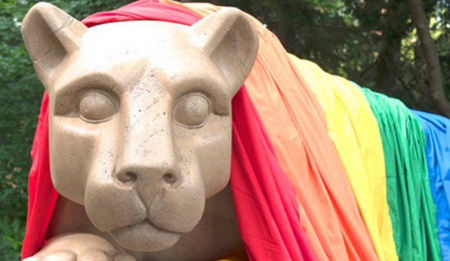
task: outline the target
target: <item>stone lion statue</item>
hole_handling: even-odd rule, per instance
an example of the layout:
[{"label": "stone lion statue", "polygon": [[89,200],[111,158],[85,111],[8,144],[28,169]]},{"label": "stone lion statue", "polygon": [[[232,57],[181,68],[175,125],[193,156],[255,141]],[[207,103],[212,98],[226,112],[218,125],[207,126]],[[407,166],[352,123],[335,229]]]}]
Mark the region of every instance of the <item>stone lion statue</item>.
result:
[{"label": "stone lion statue", "polygon": [[[30,175],[30,191],[29,216],[22,254],[25,261],[71,260],[239,260],[398,260],[401,255],[412,261],[419,255],[440,256],[440,247],[436,230],[436,213],[425,168],[407,167],[399,172],[390,172],[387,154],[390,148],[383,135],[395,116],[383,117],[375,112],[383,107],[371,101],[379,100],[394,105],[389,99],[359,88],[347,80],[326,74],[315,65],[287,54],[274,35],[255,19],[235,8],[223,8],[206,4],[183,4],[165,0],[157,1],[141,0],[116,10],[95,14],[80,22],[51,4],[39,3],[30,10],[22,24],[23,39],[36,71],[46,90],[32,154],[33,166]],[[406,227],[400,224],[407,210],[396,203],[404,200],[391,198],[394,180],[410,173],[410,168],[421,174],[413,177],[421,196],[404,194],[412,208],[418,208],[421,218],[410,218]],[[419,123],[404,123],[396,133],[417,137],[405,143],[410,151],[422,150],[411,162],[425,162],[425,134],[419,134]],[[421,222],[431,224],[416,229],[425,236],[411,236],[412,240],[424,240],[422,252],[395,239],[409,227]],[[402,105],[395,103],[396,108],[409,120],[413,117]],[[411,191],[398,184],[399,191]]]},{"label": "stone lion statue", "polygon": [[[50,156],[52,180],[57,191],[63,196],[56,206],[61,216],[53,229],[56,236],[77,226],[92,234],[75,234],[57,239],[31,260],[46,256],[55,260],[71,260],[76,255],[102,260],[105,253],[117,260],[129,260],[132,255],[115,255],[119,250],[100,237],[106,235],[122,248],[135,252],[147,252],[140,260],[159,259],[201,260],[239,250],[240,239],[232,205],[226,188],[230,174],[231,144],[231,100],[243,83],[253,65],[256,56],[258,43],[255,30],[241,12],[234,9],[227,9],[203,20],[191,27],[155,21],[141,21],[107,24],[90,29],[54,6],[43,3],[33,6],[23,23],[24,40],[37,72],[50,97]],[[222,195],[216,196],[210,203],[205,201],[222,191]],[[201,249],[201,255],[191,249]],[[228,235],[217,238],[216,233]]]}]

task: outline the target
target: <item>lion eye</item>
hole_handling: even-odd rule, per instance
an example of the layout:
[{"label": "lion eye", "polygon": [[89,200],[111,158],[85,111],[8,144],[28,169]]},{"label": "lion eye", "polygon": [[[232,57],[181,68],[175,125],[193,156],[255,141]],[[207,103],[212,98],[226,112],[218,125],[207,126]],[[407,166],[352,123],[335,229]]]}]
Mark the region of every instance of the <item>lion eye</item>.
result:
[{"label": "lion eye", "polygon": [[93,123],[97,123],[105,121],[110,119],[116,112],[116,108],[112,98],[108,95],[100,91],[89,91],[82,96],[79,105],[78,113],[81,118],[85,121]]},{"label": "lion eye", "polygon": [[198,94],[192,94],[190,95],[186,95],[179,99],[174,109],[174,119],[178,122],[189,127],[198,127],[202,126],[207,119],[210,111],[210,105],[208,99],[204,95]]}]

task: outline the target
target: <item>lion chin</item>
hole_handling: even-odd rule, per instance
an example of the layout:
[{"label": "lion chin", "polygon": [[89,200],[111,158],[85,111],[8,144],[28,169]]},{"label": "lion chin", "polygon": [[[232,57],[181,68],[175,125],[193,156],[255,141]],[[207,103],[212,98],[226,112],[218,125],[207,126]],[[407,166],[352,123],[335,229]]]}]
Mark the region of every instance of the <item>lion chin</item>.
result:
[{"label": "lion chin", "polygon": [[110,233],[113,238],[120,246],[124,248],[132,251],[149,252],[154,252],[164,250],[169,248],[176,244],[179,240],[182,234],[178,233],[172,232],[158,228],[152,224],[147,219],[138,223],[124,227],[115,229],[110,232]]}]

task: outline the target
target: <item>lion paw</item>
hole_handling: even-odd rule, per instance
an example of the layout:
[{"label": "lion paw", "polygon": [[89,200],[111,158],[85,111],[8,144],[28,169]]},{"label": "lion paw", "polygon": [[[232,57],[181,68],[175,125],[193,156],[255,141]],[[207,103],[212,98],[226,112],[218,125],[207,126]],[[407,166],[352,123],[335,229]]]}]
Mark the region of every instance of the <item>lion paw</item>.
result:
[{"label": "lion paw", "polygon": [[120,251],[104,238],[95,235],[87,234],[71,234],[58,237],[51,240],[49,242],[42,250],[32,257],[24,259],[23,261],[136,261],[135,258],[127,254],[119,252]]}]

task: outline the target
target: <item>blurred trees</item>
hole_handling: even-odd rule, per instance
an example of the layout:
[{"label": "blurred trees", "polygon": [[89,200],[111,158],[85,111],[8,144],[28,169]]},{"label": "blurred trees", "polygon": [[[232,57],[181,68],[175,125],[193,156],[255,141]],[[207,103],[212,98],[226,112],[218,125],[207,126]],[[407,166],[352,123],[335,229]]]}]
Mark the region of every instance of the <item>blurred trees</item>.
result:
[{"label": "blurred trees", "polygon": [[[17,0],[0,0],[0,7],[0,260],[20,260],[19,255],[23,238],[26,219],[27,197],[27,177],[31,162],[30,153],[41,99],[44,89],[35,75],[33,67],[25,48],[20,33],[20,23],[26,13],[37,1]],[[129,0],[99,1],[86,1],[55,0],[51,2],[80,19],[92,13],[117,7],[126,4]]]},{"label": "blurred trees", "polygon": [[[450,48],[449,33],[450,27],[450,2],[445,0],[416,0],[410,5],[411,0],[260,0],[211,0],[216,4],[237,6],[255,16],[278,36],[288,51],[302,58],[312,60],[329,72],[343,76],[362,85],[398,98],[405,102],[409,107],[450,116],[450,112],[445,105],[440,106],[436,99],[440,99],[441,104],[448,104],[450,97]],[[426,42],[417,36],[416,27],[413,23],[410,6],[426,14],[426,28],[437,47],[434,53],[443,67],[440,73],[436,67],[429,68],[427,64],[427,55],[423,46]],[[442,84],[436,88],[435,80],[436,74],[442,75]],[[437,90],[439,97],[433,97]]]},{"label": "blurred trees", "polygon": [[0,260],[18,260],[16,252],[20,249],[24,231],[26,213],[27,187],[26,178],[30,165],[30,148],[33,137],[33,130],[36,123],[37,112],[40,101],[42,90],[33,71],[32,63],[28,58],[20,36],[20,21],[29,6],[12,1],[0,1],[0,8],[0,127]]},{"label": "blurred trees", "polygon": [[[278,36],[288,51],[302,58],[314,61],[327,71],[346,77],[360,84],[403,100],[409,107],[449,115],[448,107],[450,86],[450,2],[445,0],[246,0],[211,0],[215,4],[236,6],[256,17]],[[43,88],[36,77],[20,36],[20,22],[29,8],[37,1],[21,0],[0,0],[0,223],[0,260],[19,260],[18,253],[20,249],[25,224],[27,195],[26,190],[27,176],[30,165],[29,153],[37,118]],[[75,17],[80,19],[94,12],[112,9],[132,1],[131,0],[89,1],[49,0]],[[423,15],[417,19],[417,12]]]},{"label": "blurred trees", "polygon": [[408,3],[412,20],[417,32],[418,40],[420,44],[420,51],[424,59],[427,71],[428,81],[428,93],[436,109],[443,114],[450,117],[450,103],[448,99],[446,99],[441,67],[435,42],[431,36],[429,28],[429,21],[426,14],[422,0],[408,0]]}]

